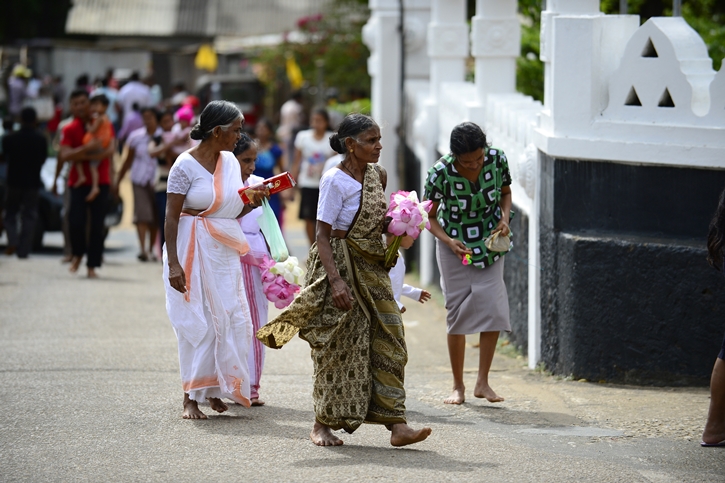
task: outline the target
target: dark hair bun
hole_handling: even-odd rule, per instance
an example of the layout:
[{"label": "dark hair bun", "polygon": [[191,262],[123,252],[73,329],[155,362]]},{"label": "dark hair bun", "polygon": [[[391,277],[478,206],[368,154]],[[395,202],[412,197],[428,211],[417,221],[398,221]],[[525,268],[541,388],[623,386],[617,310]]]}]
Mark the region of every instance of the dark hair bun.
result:
[{"label": "dark hair bun", "polygon": [[198,140],[200,141],[204,139],[204,134],[199,123],[197,123],[191,130],[189,134],[189,137],[194,140]]},{"label": "dark hair bun", "polygon": [[343,146],[341,142],[337,133],[335,133],[330,137],[329,142],[332,149],[336,152],[340,154],[344,154],[345,152],[345,146]]}]

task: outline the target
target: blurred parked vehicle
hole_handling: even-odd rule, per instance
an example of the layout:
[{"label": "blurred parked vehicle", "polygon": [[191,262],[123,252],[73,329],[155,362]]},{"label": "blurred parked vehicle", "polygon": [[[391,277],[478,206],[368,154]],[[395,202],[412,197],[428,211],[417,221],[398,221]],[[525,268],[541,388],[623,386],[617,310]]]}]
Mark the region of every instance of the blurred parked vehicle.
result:
[{"label": "blurred parked vehicle", "polygon": [[196,94],[200,101],[202,110],[210,102],[214,100],[225,100],[236,104],[245,116],[245,126],[252,126],[256,124],[257,120],[263,116],[264,87],[254,74],[246,73],[244,74],[218,74],[201,76],[196,83]]},{"label": "blurred parked vehicle", "polygon": [[[58,195],[53,195],[52,190],[57,162],[56,157],[48,157],[41,170],[41,178],[43,185],[40,192],[38,207],[38,216],[33,237],[33,250],[40,250],[43,246],[43,239],[45,232],[62,231],[62,222],[64,214],[63,207],[63,194],[66,187],[62,181],[58,181]],[[123,210],[123,204],[121,200],[110,200],[105,221],[105,235],[106,237],[110,228],[117,225],[121,222]]]}]

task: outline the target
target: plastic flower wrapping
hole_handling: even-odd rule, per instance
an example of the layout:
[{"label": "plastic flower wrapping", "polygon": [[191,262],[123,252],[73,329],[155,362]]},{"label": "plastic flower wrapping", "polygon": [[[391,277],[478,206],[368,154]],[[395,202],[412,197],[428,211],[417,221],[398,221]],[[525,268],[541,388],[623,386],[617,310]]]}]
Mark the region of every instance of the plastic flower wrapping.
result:
[{"label": "plastic flower wrapping", "polygon": [[423,229],[430,229],[429,212],[433,202],[429,200],[421,202],[419,200],[416,191],[397,191],[391,195],[389,208],[386,216],[391,218],[388,228],[388,232],[396,236],[387,250],[385,258],[386,267],[392,267],[395,261],[402,237],[407,235],[416,240]]},{"label": "plastic flower wrapping", "polygon": [[262,277],[263,293],[270,302],[273,302],[276,308],[281,309],[290,305],[294,299],[294,295],[300,291],[300,286],[303,274],[303,270],[299,266],[297,257],[288,257],[284,262],[276,262],[265,255],[260,266]]}]

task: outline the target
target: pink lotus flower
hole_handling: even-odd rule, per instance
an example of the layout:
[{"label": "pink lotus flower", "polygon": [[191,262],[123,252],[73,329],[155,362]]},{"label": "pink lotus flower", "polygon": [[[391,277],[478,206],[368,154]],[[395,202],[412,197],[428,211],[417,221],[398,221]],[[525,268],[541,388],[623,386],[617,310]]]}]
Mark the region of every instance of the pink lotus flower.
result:
[{"label": "pink lotus flower", "polygon": [[278,275],[273,282],[263,283],[263,290],[268,300],[274,303],[276,308],[280,309],[289,306],[294,298],[295,293],[299,292],[300,288],[299,285],[291,284]]},{"label": "pink lotus flower", "polygon": [[390,199],[390,203],[387,215],[391,220],[388,226],[388,232],[396,236],[386,252],[386,267],[391,267],[396,258],[402,236],[408,235],[415,239],[418,237],[423,229],[429,229],[430,225],[428,212],[430,211],[432,205],[432,201],[419,202],[416,191],[407,192],[405,191],[399,191],[392,194]]},{"label": "pink lotus flower", "polygon": [[401,236],[408,235],[417,238],[422,230],[431,228],[428,218],[428,213],[432,205],[432,201],[419,202],[416,191],[409,192],[399,191],[392,194],[387,215],[392,218],[388,228],[389,232],[397,236]]},{"label": "pink lotus flower", "polygon": [[[261,264],[263,293],[270,302],[273,302],[276,308],[281,309],[290,305],[294,299],[294,295],[301,290],[298,284],[289,282],[284,278],[290,278],[295,282],[298,278],[292,277],[283,269],[282,264],[279,264],[265,255]],[[297,265],[296,258],[288,264],[292,270],[297,270],[301,271]]]}]

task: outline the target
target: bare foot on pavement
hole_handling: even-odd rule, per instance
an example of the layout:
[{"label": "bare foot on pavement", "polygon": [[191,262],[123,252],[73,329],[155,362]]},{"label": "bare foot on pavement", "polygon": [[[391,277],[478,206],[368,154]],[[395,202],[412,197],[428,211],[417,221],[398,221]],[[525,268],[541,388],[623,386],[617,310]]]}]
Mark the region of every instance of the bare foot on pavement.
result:
[{"label": "bare foot on pavement", "polygon": [[444,404],[453,404],[458,405],[462,404],[465,400],[465,388],[454,388],[451,394],[448,398],[444,399]]},{"label": "bare foot on pavement", "polygon": [[310,434],[310,437],[313,443],[318,446],[338,446],[343,444],[343,441],[335,436],[332,431],[331,428],[316,421]]},{"label": "bare foot on pavement", "polygon": [[206,398],[209,402],[211,409],[220,413],[222,413],[228,410],[228,407],[221,399],[217,398]]},{"label": "bare foot on pavement", "polygon": [[420,442],[424,440],[432,433],[432,429],[426,427],[416,431],[406,424],[404,423],[400,423],[392,425],[390,442],[392,446],[400,447]]},{"label": "bare foot on pavement", "polygon": [[503,402],[504,398],[497,395],[493,389],[487,384],[483,385],[476,384],[476,386],[474,389],[474,396],[478,398],[484,398],[492,403]]},{"label": "bare foot on pavement", "polygon": [[184,403],[183,402],[184,410],[182,416],[183,419],[207,419],[207,416],[199,409],[196,401],[190,400],[187,394],[185,394]]},{"label": "bare foot on pavement", "polygon": [[70,265],[69,270],[72,274],[73,273],[77,272],[82,260],[81,257],[73,257],[71,261],[71,265]]}]

